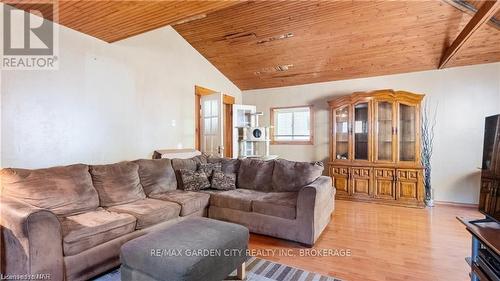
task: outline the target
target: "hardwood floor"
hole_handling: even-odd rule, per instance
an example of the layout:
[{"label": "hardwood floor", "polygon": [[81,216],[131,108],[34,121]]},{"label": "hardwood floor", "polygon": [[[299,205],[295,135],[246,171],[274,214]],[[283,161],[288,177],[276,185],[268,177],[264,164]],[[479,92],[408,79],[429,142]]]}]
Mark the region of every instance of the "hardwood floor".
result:
[{"label": "hardwood floor", "polygon": [[307,270],[337,277],[346,281],[357,280],[367,281],[371,280],[378,281],[410,280],[415,281],[444,280],[459,281],[468,279],[468,269],[464,258],[470,254],[470,236],[463,226],[454,217],[459,216],[474,217],[481,218],[481,214],[473,208],[457,206],[441,205],[432,208],[418,209],[337,200],[332,220],[318,241],[312,249],[351,249],[351,256],[337,256],[309,257],[278,255],[266,255],[273,250],[292,250],[295,254],[299,254],[300,249],[308,249],[300,244],[260,235],[251,235],[250,248],[263,258]]}]

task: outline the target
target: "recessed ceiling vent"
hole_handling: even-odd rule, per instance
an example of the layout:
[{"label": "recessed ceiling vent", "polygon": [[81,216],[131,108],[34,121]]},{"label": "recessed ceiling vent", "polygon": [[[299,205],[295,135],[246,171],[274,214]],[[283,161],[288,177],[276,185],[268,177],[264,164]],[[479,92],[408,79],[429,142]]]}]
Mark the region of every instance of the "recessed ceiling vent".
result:
[{"label": "recessed ceiling vent", "polygon": [[289,64],[285,65],[279,65],[274,67],[276,71],[281,72],[290,70],[288,69],[294,66],[293,65],[293,64]]},{"label": "recessed ceiling vent", "polygon": [[261,71],[257,71],[253,73],[257,76],[264,74],[269,74],[277,72],[283,72],[288,71],[292,66],[293,68],[293,64],[285,64],[283,65],[278,65],[276,66],[263,68]]},{"label": "recessed ceiling vent", "polygon": [[282,34],[278,36],[271,37],[257,42],[257,44],[262,44],[278,40],[282,40],[290,38],[294,36],[293,33],[289,32],[290,33]]},{"label": "recessed ceiling vent", "polygon": [[252,32],[236,32],[234,33],[228,34],[224,36],[224,39],[231,42],[239,41],[243,41],[252,40],[256,38],[256,34]]}]

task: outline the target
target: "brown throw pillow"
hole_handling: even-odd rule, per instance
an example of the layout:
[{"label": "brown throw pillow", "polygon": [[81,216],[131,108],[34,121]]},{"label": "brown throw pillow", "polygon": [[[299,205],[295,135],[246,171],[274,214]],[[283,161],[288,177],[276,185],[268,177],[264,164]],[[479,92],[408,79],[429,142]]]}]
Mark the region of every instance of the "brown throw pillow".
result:
[{"label": "brown throw pillow", "polygon": [[180,169],[179,171],[181,178],[183,188],[187,191],[196,191],[210,188],[210,183],[204,171],[194,171],[186,169]]},{"label": "brown throw pillow", "polygon": [[221,171],[215,170],[213,172],[211,183],[211,188],[219,190],[232,190],[236,189],[236,175],[237,174],[233,173],[226,174]]}]

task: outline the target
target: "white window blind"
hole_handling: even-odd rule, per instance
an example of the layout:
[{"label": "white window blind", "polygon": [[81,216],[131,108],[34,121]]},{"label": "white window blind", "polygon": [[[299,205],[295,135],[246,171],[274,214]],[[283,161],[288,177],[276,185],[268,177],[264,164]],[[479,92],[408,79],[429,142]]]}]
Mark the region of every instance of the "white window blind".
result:
[{"label": "white window blind", "polygon": [[311,108],[307,106],[303,107],[281,108],[273,108],[273,119],[274,130],[273,141],[282,141],[291,142],[295,141],[300,142],[304,142],[311,141]]}]

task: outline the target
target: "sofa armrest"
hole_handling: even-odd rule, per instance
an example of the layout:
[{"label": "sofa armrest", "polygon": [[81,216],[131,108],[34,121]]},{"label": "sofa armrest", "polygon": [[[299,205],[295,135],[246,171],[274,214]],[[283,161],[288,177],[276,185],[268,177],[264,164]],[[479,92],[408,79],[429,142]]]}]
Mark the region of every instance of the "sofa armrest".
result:
[{"label": "sofa armrest", "polygon": [[64,271],[61,228],[58,218],[50,211],[32,206],[18,200],[6,197],[0,197],[0,224],[1,228],[0,237],[1,250],[0,255],[0,270],[2,274],[13,274],[17,275],[30,274],[43,274],[44,278],[50,280],[64,280]]},{"label": "sofa armrest", "polygon": [[331,177],[321,176],[310,184],[302,188],[299,192],[297,203],[297,219],[302,229],[301,234],[301,240],[306,244],[313,245],[330,220],[334,205],[334,198],[335,190],[333,186]]}]

